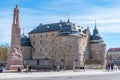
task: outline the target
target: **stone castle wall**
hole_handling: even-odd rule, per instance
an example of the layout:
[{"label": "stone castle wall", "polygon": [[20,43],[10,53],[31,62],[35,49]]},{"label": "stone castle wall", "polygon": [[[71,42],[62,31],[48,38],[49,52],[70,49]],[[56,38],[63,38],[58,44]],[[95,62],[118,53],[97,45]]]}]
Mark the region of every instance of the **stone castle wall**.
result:
[{"label": "stone castle wall", "polygon": [[29,46],[23,46],[21,47],[23,58],[23,60],[26,60],[31,59],[32,55],[32,48]]},{"label": "stone castle wall", "polygon": [[33,53],[32,58],[35,59],[44,59],[46,58],[51,59],[55,59],[55,63],[58,65],[63,66],[64,63],[67,63],[64,65],[71,67],[73,67],[73,62],[76,61],[83,61],[84,55],[85,50],[87,41],[86,42],[86,38],[87,40],[86,35],[82,35],[82,34],[78,36],[73,35],[65,36],[59,36],[59,35],[57,31],[53,31],[53,32],[40,33],[32,34],[28,35],[30,36],[30,40],[33,47],[32,50],[32,55]]},{"label": "stone castle wall", "polygon": [[96,61],[100,62],[98,63],[101,64],[105,65],[105,59],[106,61],[105,57],[106,59],[106,54],[105,49],[106,51],[106,45],[104,44],[92,44],[90,45],[91,53],[91,59],[95,61]]}]

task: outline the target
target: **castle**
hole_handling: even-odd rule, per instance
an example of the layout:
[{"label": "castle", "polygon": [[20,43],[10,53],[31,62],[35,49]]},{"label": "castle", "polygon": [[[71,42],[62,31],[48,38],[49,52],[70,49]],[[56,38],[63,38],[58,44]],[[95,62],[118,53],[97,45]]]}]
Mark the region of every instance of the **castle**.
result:
[{"label": "castle", "polygon": [[95,23],[95,27],[93,31],[93,35],[90,34],[90,31],[89,26],[87,29],[83,29],[83,27],[78,26],[73,23],[68,19],[68,21],[66,22],[61,21],[57,23],[45,24],[40,23],[40,24],[31,31],[29,33],[29,37],[28,37],[23,33],[21,37],[21,43],[23,56],[24,62],[25,64],[29,64],[33,66],[37,65],[42,68],[54,65],[60,65],[61,69],[62,68],[72,69],[74,67],[80,66],[80,63],[91,64],[99,64],[103,66],[105,65],[105,55],[106,45],[103,40],[103,38],[99,35],[98,30]]},{"label": "castle", "polygon": [[[17,39],[21,38],[21,49],[23,57],[23,63],[24,65],[28,65],[28,64],[32,66],[32,68],[37,68],[42,69],[47,68],[51,69],[53,66],[54,65],[59,65],[61,69],[72,69],[80,66],[84,64],[87,65],[98,65],[105,66],[105,55],[106,45],[103,40],[103,39],[99,34],[96,24],[92,34],[91,36],[89,26],[87,29],[83,29],[83,27],[78,26],[73,23],[68,19],[68,21],[64,22],[60,20],[59,22],[55,23],[47,24],[43,24],[41,23],[31,31],[29,32],[29,36],[27,37],[24,33],[20,36],[22,37],[18,36],[17,35]],[[14,40],[12,40],[13,43],[10,45],[14,45],[13,42],[14,44]],[[17,5],[16,9],[19,10],[18,6]],[[13,35],[17,34],[19,33],[13,33]],[[16,19],[19,21],[19,18]],[[19,15],[16,15],[13,17],[17,16]],[[14,38],[13,36],[12,39]],[[17,29],[16,31],[18,31]],[[14,62],[13,60],[12,62]],[[19,28],[20,30],[20,27]]]}]

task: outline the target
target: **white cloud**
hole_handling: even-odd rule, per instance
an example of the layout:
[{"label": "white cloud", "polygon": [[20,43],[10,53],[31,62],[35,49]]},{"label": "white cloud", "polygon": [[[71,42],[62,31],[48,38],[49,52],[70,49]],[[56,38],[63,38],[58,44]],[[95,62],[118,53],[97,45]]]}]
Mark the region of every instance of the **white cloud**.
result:
[{"label": "white cloud", "polygon": [[[38,4],[36,7],[38,8],[34,8],[22,7],[20,9],[20,17],[21,29],[25,28],[24,29],[25,33],[27,33],[37,26],[40,24],[38,23],[44,23],[42,24],[58,22],[60,20],[67,21],[68,16],[68,12],[70,12],[70,20],[78,25],[80,25],[84,27],[90,26],[91,31],[93,30],[95,21],[96,21],[98,29],[99,29],[101,33],[120,33],[120,27],[119,29],[120,21],[120,7],[119,5],[115,5],[112,7],[107,7],[94,5],[90,5],[90,3],[84,3],[88,0],[81,0],[83,1],[75,0],[69,0],[61,1],[57,0],[59,1],[55,2],[54,1],[50,3],[46,6],[47,5],[43,5],[41,8]],[[4,39],[0,39],[0,42],[10,42],[11,38],[11,29],[12,25],[13,9],[6,9],[8,10],[1,11],[0,14],[0,25],[1,23],[0,32],[0,36]],[[106,1],[106,2],[110,0],[102,0],[103,2]],[[114,1],[114,4],[118,2],[116,1]],[[113,0],[110,1],[113,2]],[[120,2],[119,0],[118,4]]]}]

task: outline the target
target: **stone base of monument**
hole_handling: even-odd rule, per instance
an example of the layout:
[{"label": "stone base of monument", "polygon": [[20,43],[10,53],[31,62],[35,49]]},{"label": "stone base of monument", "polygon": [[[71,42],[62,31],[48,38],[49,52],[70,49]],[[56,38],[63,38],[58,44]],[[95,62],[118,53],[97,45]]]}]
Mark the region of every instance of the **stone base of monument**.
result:
[{"label": "stone base of monument", "polygon": [[22,66],[23,62],[22,60],[17,60],[13,59],[15,60],[11,59],[8,59],[8,63],[6,67],[7,70],[17,70],[19,68],[23,69],[24,66],[23,65]]},{"label": "stone base of monument", "polygon": [[22,65],[9,65],[7,69],[8,70],[17,70],[19,68],[23,69],[25,67]]}]

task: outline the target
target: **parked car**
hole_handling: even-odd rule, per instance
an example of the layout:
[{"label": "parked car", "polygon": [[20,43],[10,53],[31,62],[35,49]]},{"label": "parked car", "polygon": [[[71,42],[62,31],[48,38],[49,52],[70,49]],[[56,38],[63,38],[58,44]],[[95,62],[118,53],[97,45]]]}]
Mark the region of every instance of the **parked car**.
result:
[{"label": "parked car", "polygon": [[3,70],[0,66],[0,73],[4,72],[3,71]]}]

